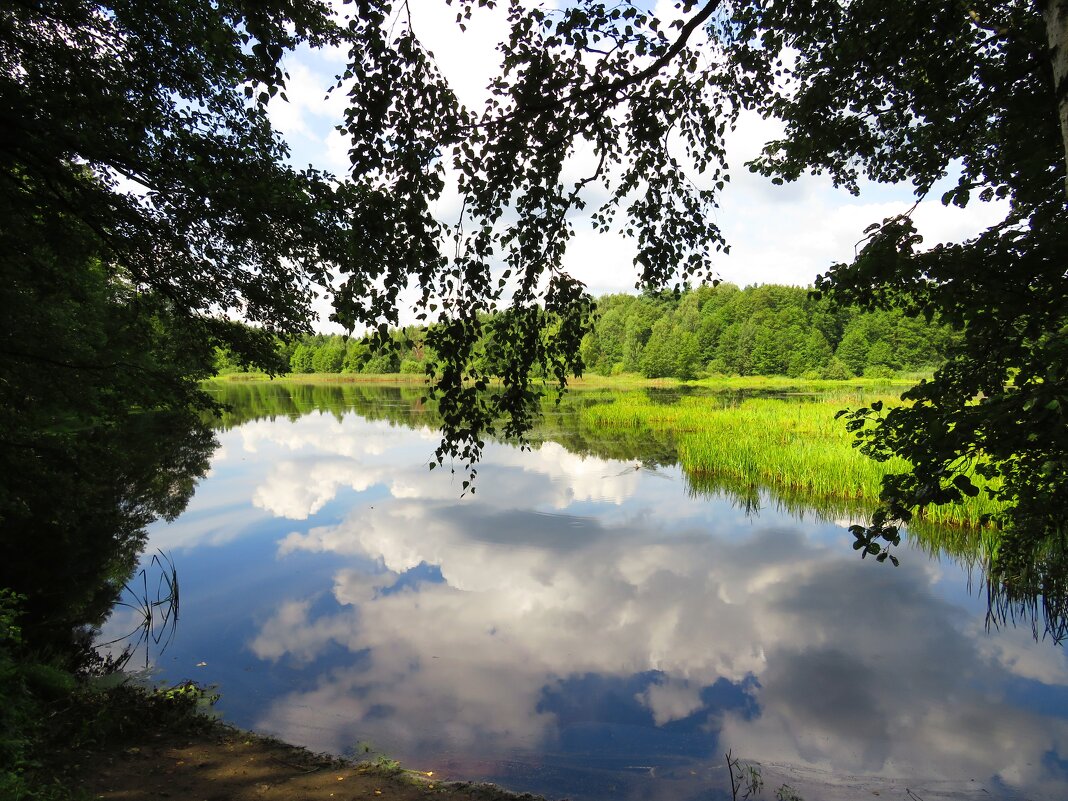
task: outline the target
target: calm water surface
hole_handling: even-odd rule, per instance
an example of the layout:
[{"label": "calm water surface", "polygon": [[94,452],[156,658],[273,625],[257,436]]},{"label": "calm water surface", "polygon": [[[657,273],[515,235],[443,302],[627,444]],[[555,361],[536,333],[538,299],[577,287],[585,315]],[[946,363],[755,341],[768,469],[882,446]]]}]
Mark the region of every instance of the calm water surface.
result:
[{"label": "calm water surface", "polygon": [[[180,519],[153,527],[149,547],[172,555],[182,584],[182,616],[176,638],[156,663],[161,678],[217,684],[225,720],[319,750],[382,753],[422,770],[570,799],[707,799],[727,797],[724,751],[762,765],[766,799],[785,781],[807,800],[866,798],[1068,798],[1068,660],[1063,647],[1035,641],[1029,627],[987,632],[984,599],[969,588],[969,574],[952,560],[902,548],[900,569],[857,559],[845,519],[827,522],[778,510],[768,500],[758,512],[730,497],[695,493],[679,470],[635,445],[618,460],[577,452],[549,439],[529,453],[500,442],[488,446],[474,496],[460,497],[462,475],[426,468],[438,434],[421,420],[419,403],[387,391],[333,399],[328,411],[273,388],[286,412],[221,429],[211,472]],[[566,411],[553,425],[568,430]]]}]

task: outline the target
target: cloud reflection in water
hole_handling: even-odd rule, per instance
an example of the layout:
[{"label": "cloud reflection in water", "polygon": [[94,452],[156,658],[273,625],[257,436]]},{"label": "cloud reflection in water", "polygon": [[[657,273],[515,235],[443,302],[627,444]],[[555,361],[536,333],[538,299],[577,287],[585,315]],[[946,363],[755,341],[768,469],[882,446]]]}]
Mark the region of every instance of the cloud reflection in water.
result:
[{"label": "cloud reflection in water", "polygon": [[[254,505],[291,520],[307,519],[342,488],[388,488],[370,504],[354,504],[342,521],[289,534],[278,543],[278,558],[309,552],[337,557],[329,609],[297,596],[277,603],[248,646],[258,658],[320,669],[313,687],[274,698],[254,726],[339,752],[370,736],[391,754],[424,764],[445,754],[459,760],[577,754],[628,763],[714,760],[726,748],[792,775],[798,787],[819,773],[919,779],[929,786],[1027,788],[1033,795],[1062,796],[1067,716],[1014,704],[1006,688],[1021,680],[1047,685],[1068,686],[1064,651],[1011,631],[988,635],[974,613],[947,599],[945,587],[965,581],[955,568],[909,552],[898,570],[862,563],[842,544],[849,537],[833,525],[794,522],[775,513],[750,521],[729,504],[686,497],[681,481],[655,481],[624,463],[577,456],[550,442],[529,455],[505,446],[489,447],[475,498],[459,499],[457,484],[412,458],[428,451],[426,434],[362,421],[312,417],[244,432],[246,447],[272,447],[296,456],[275,461],[255,491]],[[347,566],[349,556],[372,560],[377,570]],[[825,786],[806,798],[837,797]],[[355,658],[320,660],[339,649]]]}]

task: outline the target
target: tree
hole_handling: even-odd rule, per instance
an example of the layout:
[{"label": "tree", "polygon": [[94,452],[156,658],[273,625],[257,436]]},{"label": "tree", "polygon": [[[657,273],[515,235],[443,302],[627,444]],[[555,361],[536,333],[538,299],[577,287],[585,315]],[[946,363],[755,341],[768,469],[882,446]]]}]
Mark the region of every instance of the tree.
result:
[{"label": "tree", "polygon": [[860,374],[868,363],[868,356],[871,346],[872,332],[866,318],[857,318],[846,329],[835,355],[842,362],[855,374]]},{"label": "tree", "polygon": [[677,375],[678,370],[678,359],[680,355],[678,336],[679,332],[670,317],[661,317],[652,326],[640,360],[640,368],[643,375],[652,378],[657,378]]},{"label": "tree", "polygon": [[346,352],[346,343],[339,337],[332,337],[317,348],[312,357],[312,364],[314,372],[327,373],[338,373],[342,370]]},{"label": "tree", "polygon": [[[62,259],[12,260],[0,286],[0,318],[3,414],[0,430],[0,584],[25,596],[26,645],[68,660],[78,627],[102,623],[136,563],[145,542],[145,526],[158,517],[173,517],[182,510],[217,443],[196,410],[202,397],[194,381],[212,373],[216,354],[210,342],[191,336],[164,301],[115,284],[98,258],[86,258],[79,240],[57,241],[57,247],[69,249]],[[8,255],[28,243],[2,229],[0,244]]]},{"label": "tree", "polygon": [[[900,454],[914,463],[911,471],[888,481],[874,527],[858,533],[858,548],[879,555],[879,539],[897,542],[896,524],[927,504],[948,502],[979,491],[965,473],[972,468],[998,484],[989,490],[1009,503],[1007,513],[996,522],[1010,530],[1005,542],[1063,537],[1068,504],[1068,431],[1062,411],[1068,368],[1064,360],[1068,297],[1064,268],[1068,240],[1058,106],[1063,114],[1063,75],[1054,75],[1054,61],[1063,56],[1064,39],[1051,62],[1048,21],[1034,4],[1019,2],[961,6],[921,3],[892,8],[870,4],[813,3],[803,21],[789,2],[747,10],[736,33],[736,64],[791,46],[799,51],[788,92],[765,83],[753,97],[758,107],[787,121],[786,137],[769,145],[756,168],[779,179],[792,179],[808,168],[828,172],[837,183],[854,188],[861,173],[877,180],[912,180],[921,199],[954,162],[962,165],[958,184],[941,199],[959,205],[1000,196],[1012,201],[1007,219],[971,241],[923,250],[908,215],[875,225],[855,263],[835,267],[818,285],[835,299],[931,319],[935,314],[964,332],[955,357],[930,380],[905,394],[914,403],[888,412],[861,410],[853,423],[875,422],[864,430],[866,451],[878,459]],[[754,44],[763,35],[764,50]]]},{"label": "tree", "polygon": [[[324,2],[213,3],[165,0],[160,3],[13,3],[0,12],[0,93],[4,126],[0,149],[6,227],[18,247],[4,252],[4,267],[51,258],[75,241],[93,246],[113,279],[164,300],[192,333],[227,344],[246,360],[265,360],[273,345],[269,334],[307,330],[312,283],[349,263],[347,225],[360,203],[351,183],[336,184],[313,170],[297,171],[285,165],[286,148],[267,122],[264,103],[283,88],[282,54],[299,43],[338,44],[343,36]],[[225,314],[239,314],[262,333],[234,342]]]},{"label": "tree", "polygon": [[[112,279],[160,302],[192,340],[221,344],[255,362],[274,334],[306,329],[312,283],[337,274],[334,318],[347,327],[367,326],[381,347],[399,321],[398,294],[410,282],[418,286],[444,422],[438,459],[477,460],[486,431],[523,432],[543,374],[561,382],[582,366],[578,347],[589,326],[590,302],[584,287],[564,270],[562,258],[590,186],[603,187],[594,225],[636,240],[637,286],[657,287],[709,277],[726,242],[709,213],[728,179],[723,137],[744,110],[777,117],[787,129],[751,167],[780,183],[814,170],[855,191],[861,178],[912,182],[920,199],[944,176],[959,170],[959,182],[942,200],[960,205],[1004,197],[1012,206],[1007,219],[971,241],[922,250],[908,215],[878,224],[855,262],[832,269],[818,285],[832,299],[944,320],[965,332],[956,356],[933,380],[908,393],[914,405],[887,414],[869,429],[869,453],[907,455],[916,469],[886,485],[886,508],[857,543],[868,554],[918,507],[974,490],[961,470],[979,460],[1011,506],[1001,523],[1017,532],[1062,530],[1067,509],[1065,307],[1068,20],[1063,0],[958,3],[815,0],[679,0],[673,21],[660,20],[642,4],[579,0],[560,9],[509,3],[510,36],[501,46],[503,65],[485,109],[463,108],[411,27],[408,2],[362,0],[337,22],[320,2],[85,2],[8,4],[0,14],[3,211],[11,234],[4,264],[66,260],[82,241]],[[339,81],[350,105],[341,128],[351,137],[351,172],[341,180],[284,165],[285,148],[270,129],[263,103],[285,90],[281,56],[298,43],[347,45],[351,61]],[[506,357],[501,386],[491,386],[476,353],[490,318]],[[433,214],[451,173],[464,200],[460,219],[442,222]],[[596,157],[589,175],[570,183],[563,180],[565,161],[581,147]],[[262,326],[238,341],[220,313],[228,310]],[[625,362],[636,367],[652,324],[635,326]],[[453,0],[460,25],[491,0]],[[119,177],[145,187],[141,195],[123,190]]]},{"label": "tree", "polygon": [[[865,449],[878,459],[897,453],[913,461],[913,470],[886,483],[885,504],[871,529],[857,532],[859,549],[883,556],[878,539],[897,541],[896,524],[927,504],[950,501],[977,490],[964,473],[973,466],[996,483],[1008,510],[997,523],[1026,540],[1063,535],[1068,511],[1068,459],[1065,254],[1068,250],[1065,201],[1068,148],[1068,14],[1063,0],[960,3],[815,0],[679,0],[679,18],[666,25],[638,5],[578,2],[559,10],[510,5],[511,36],[502,48],[505,72],[493,82],[493,98],[481,115],[455,106],[409,28],[390,41],[376,25],[360,28],[372,46],[357,65],[349,132],[368,131],[370,99],[386,97],[386,81],[402,86],[379,117],[387,122],[369,155],[353,151],[357,169],[385,174],[404,212],[405,242],[392,261],[403,263],[413,234],[427,253],[442,230],[425,209],[442,185],[433,149],[443,145],[465,191],[467,216],[454,261],[442,265],[451,343],[475,336],[461,305],[479,309],[503,297],[492,282],[490,254],[499,246],[519,289],[514,304],[535,303],[539,281],[548,276],[547,307],[565,316],[582,291],[561,269],[560,257],[571,232],[568,210],[582,207],[587,183],[604,182],[609,196],[593,217],[606,230],[623,215],[622,233],[638,240],[639,283],[656,285],[709,272],[709,251],[726,245],[706,214],[726,176],[722,135],[744,109],[781,119],[787,131],[750,166],[778,183],[815,171],[856,192],[861,179],[912,183],[921,201],[938,181],[957,172],[957,184],[941,201],[961,205],[1003,198],[1011,205],[1006,219],[970,241],[922,250],[909,214],[876,224],[855,262],[837,266],[819,280],[819,289],[837,301],[940,319],[964,332],[957,352],[935,378],[906,393],[912,404],[889,412],[862,412],[854,424],[875,416]],[[579,144],[592,148],[600,162],[591,175],[569,187],[559,181],[564,161]],[[446,431],[478,430],[485,417],[447,416]],[[687,166],[706,175],[701,189],[688,181]],[[445,372],[443,387],[461,381],[466,374]],[[460,2],[459,22],[476,5]]]},{"label": "tree", "polygon": [[[0,584],[26,594],[27,633],[35,647],[62,648],[76,626],[100,623],[137,560],[149,521],[178,514],[205,468],[214,441],[196,412],[212,404],[196,383],[212,373],[217,347],[241,363],[279,370],[274,335],[307,329],[312,281],[346,262],[346,226],[360,193],[350,184],[335,185],[316,171],[295,171],[284,164],[285,149],[268,124],[263,101],[281,89],[281,53],[301,41],[323,44],[342,40],[323,3],[94,2],[7,2],[0,11],[0,210],[0,403],[6,411],[0,424]],[[256,328],[231,322],[239,314]]]}]

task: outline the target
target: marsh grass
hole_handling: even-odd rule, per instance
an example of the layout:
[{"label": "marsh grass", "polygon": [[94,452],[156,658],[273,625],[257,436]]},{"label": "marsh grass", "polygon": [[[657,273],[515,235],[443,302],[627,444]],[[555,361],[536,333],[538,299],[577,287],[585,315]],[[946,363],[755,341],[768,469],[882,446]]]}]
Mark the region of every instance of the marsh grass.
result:
[{"label": "marsh grass", "polygon": [[[883,476],[909,469],[907,462],[897,458],[880,463],[866,457],[853,446],[854,438],[834,416],[841,409],[882,400],[886,407],[900,402],[896,395],[850,384],[822,396],[747,397],[725,393],[708,396],[687,396],[670,405],[653,403],[642,393],[623,393],[612,402],[592,406],[583,411],[585,423],[595,428],[623,429],[648,427],[673,434],[680,464],[696,488],[729,481],[732,491],[749,486],[752,497],[763,487],[796,503],[806,498],[812,505],[850,508],[857,501],[872,506],[878,499]],[[930,507],[921,513],[927,522],[960,526],[979,526],[980,516],[997,511],[998,506],[983,494],[964,503]]]},{"label": "marsh grass", "polygon": [[783,376],[715,376],[687,382],[688,386],[701,387],[717,391],[735,391],[739,390],[756,391],[781,391],[794,393],[835,394],[849,394],[859,391],[873,391],[884,392],[889,388],[899,388],[903,390],[913,385],[921,378],[930,378],[930,373],[910,373],[890,378],[877,378],[857,377],[841,380],[817,379],[808,380]]}]

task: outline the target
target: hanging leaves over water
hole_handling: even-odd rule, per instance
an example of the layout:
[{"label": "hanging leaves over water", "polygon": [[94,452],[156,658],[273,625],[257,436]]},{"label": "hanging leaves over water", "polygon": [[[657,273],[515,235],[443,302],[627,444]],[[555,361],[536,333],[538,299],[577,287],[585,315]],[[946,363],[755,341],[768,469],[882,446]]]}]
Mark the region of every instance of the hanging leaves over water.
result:
[{"label": "hanging leaves over water", "polygon": [[[908,457],[915,470],[888,481],[871,536],[895,527],[917,503],[965,490],[954,479],[976,465],[1008,504],[1000,525],[1045,536],[1064,531],[1068,500],[1068,342],[1064,144],[1068,139],[1064,2],[840,2],[836,0],[678,0],[671,20],[659,19],[642,4],[581,1],[558,8],[510,1],[506,7],[509,31],[485,108],[464,108],[412,27],[415,3],[374,0],[345,4],[338,19],[324,2],[93,2],[7,4],[0,13],[0,176],[0,260],[6,281],[5,307],[21,311],[3,330],[4,401],[26,408],[24,396],[45,397],[32,368],[117,372],[98,339],[40,336],[60,329],[74,307],[50,303],[53,290],[73,304],[92,269],[118,297],[99,308],[118,307],[155,365],[148,381],[99,381],[100,397],[119,408],[125,393],[147,398],[147,387],[187,399],[205,351],[226,344],[244,361],[272,368],[272,334],[308,330],[314,286],[340,275],[334,317],[346,326],[367,326],[387,346],[404,287],[414,283],[429,345],[441,358],[432,376],[445,427],[438,458],[474,463],[488,431],[523,432],[543,373],[560,383],[584,365],[578,347],[589,324],[590,298],[563,266],[576,212],[589,211],[597,228],[634,239],[638,286],[710,278],[726,243],[710,213],[728,180],[722,139],[744,108],[783,121],[786,133],[750,166],[779,184],[815,170],[855,192],[863,179],[912,182],[920,198],[950,172],[960,179],[941,201],[958,206],[1005,198],[1009,216],[973,240],[924,249],[908,214],[876,224],[852,264],[835,266],[817,284],[833,299],[943,320],[966,331],[962,347],[934,379],[907,393],[911,403],[864,424],[866,452]],[[338,83],[350,106],[340,127],[350,140],[350,173],[339,178],[286,165],[287,149],[270,126],[265,104],[285,92],[284,55],[301,44],[347,49],[349,63]],[[489,312],[497,312],[507,368],[498,387],[473,357]],[[432,210],[452,181],[464,202],[458,220],[439,220]],[[454,0],[458,26],[494,2]],[[594,157],[588,174],[570,178],[565,167],[579,150]],[[16,414],[9,441],[41,423]],[[258,334],[228,324],[227,314],[258,324]],[[146,319],[165,321],[168,346]]]}]

